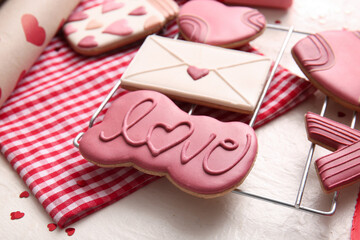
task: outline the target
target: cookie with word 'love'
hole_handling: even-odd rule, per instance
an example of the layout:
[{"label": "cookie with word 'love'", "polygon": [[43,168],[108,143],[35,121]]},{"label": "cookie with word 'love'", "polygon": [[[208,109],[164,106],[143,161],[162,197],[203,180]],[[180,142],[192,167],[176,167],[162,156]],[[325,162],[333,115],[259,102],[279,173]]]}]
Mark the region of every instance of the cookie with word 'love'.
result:
[{"label": "cookie with word 'love'", "polygon": [[146,36],[157,32],[163,28],[165,24],[176,17],[179,11],[178,6],[173,0],[105,0],[102,4],[82,11],[75,12],[68,18],[68,22],[63,26],[63,31],[70,45],[75,51],[84,55],[97,55],[129,44],[146,37]]},{"label": "cookie with word 'love'", "polygon": [[243,182],[254,164],[258,149],[257,140],[254,130],[246,124],[239,122],[222,122],[207,116],[192,116],[181,110],[168,98],[164,95],[154,91],[140,90],[125,94],[112,103],[102,122],[88,129],[80,140],[79,147],[80,152],[85,159],[101,167],[134,167],[146,173],[159,176],[165,176],[173,183],[182,190],[193,195],[204,198],[211,198],[221,196],[233,190]]},{"label": "cookie with word 'love'", "polygon": [[186,40],[208,44],[228,48],[233,48],[241,46],[256,38],[262,34],[265,28],[266,24],[265,18],[258,10],[247,7],[229,6],[214,0],[198,0],[196,1],[189,1],[181,7],[177,21],[181,34]]},{"label": "cookie with word 'love'", "polygon": [[308,36],[298,42],[292,49],[292,53],[295,60],[301,69],[313,85],[335,101],[348,108],[358,111],[360,110],[360,80],[359,82],[360,70],[358,63],[360,60],[360,32],[356,31],[338,30],[340,31],[328,31],[322,32]]}]

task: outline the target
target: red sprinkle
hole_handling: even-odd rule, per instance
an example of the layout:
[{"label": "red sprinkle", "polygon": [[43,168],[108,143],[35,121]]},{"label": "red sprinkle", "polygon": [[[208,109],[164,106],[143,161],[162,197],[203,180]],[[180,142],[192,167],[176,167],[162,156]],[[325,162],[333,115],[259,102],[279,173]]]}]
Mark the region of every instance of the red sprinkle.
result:
[{"label": "red sprinkle", "polygon": [[57,227],[57,225],[53,223],[49,223],[47,226],[47,227],[50,232],[54,231]]},{"label": "red sprinkle", "polygon": [[87,185],[87,184],[85,180],[79,180],[78,179],[77,184],[79,187],[83,187]]},{"label": "red sprinkle", "polygon": [[276,20],[275,23],[277,24],[281,24],[281,21],[280,20]]},{"label": "red sprinkle", "polygon": [[10,217],[11,215],[11,220],[14,220],[22,218],[25,214],[19,211],[15,211],[17,212],[11,212]]},{"label": "red sprinkle", "polygon": [[75,230],[75,228],[68,228],[64,231],[69,235],[67,236],[72,236],[74,234]]},{"label": "red sprinkle", "polygon": [[21,198],[28,198],[29,196],[29,192],[28,191],[24,191],[18,196]]},{"label": "red sprinkle", "polygon": [[344,117],[347,115],[343,112],[338,111],[340,112],[337,113],[338,117],[342,118],[340,117]]}]

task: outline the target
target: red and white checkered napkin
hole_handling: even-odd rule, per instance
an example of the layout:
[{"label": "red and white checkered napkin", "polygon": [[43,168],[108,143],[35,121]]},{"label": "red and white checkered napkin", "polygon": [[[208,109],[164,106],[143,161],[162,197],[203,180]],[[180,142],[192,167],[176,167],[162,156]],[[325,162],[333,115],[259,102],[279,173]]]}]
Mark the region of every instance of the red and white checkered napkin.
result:
[{"label": "red and white checkered napkin", "polygon": [[[73,139],[78,133],[86,130],[89,119],[95,110],[122,74],[136,53],[138,46],[96,57],[83,57],[74,53],[61,36],[54,38],[24,79],[20,82],[10,98],[0,111],[0,133],[1,151],[49,214],[60,227],[64,227],[124,197],[158,178],[141,173],[133,168],[120,168],[106,169],[97,167],[83,159],[76,148],[72,144]],[[283,69],[277,71],[258,117],[257,126],[267,122],[292,108],[304,100],[316,90],[307,82]],[[195,114],[207,114],[226,121],[233,120],[247,120],[248,116],[203,107],[199,107]],[[177,31],[177,26],[173,23],[165,32],[165,36],[173,36]],[[116,95],[126,94],[121,89]]]}]

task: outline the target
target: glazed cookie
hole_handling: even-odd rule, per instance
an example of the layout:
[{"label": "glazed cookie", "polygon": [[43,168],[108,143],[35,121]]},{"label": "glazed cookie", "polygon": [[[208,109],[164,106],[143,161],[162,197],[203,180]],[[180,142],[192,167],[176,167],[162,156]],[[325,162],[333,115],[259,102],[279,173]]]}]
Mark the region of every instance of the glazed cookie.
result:
[{"label": "glazed cookie", "polygon": [[177,20],[180,32],[185,39],[191,41],[229,48],[233,48],[241,46],[261,35],[265,28],[266,22],[265,17],[258,11],[254,9],[246,7],[231,6],[227,6],[219,2],[212,0],[198,0],[196,1],[190,1],[182,6]]},{"label": "glazed cookie", "polygon": [[329,193],[343,188],[358,182],[360,179],[360,141],[357,141],[330,154],[321,158],[317,159],[315,162],[315,166],[324,190],[325,192]]},{"label": "glazed cookie", "polygon": [[93,7],[82,12],[75,12],[68,18],[68,23],[64,25],[63,30],[69,43],[75,51],[84,55],[97,55],[116,48],[124,46],[128,44],[144,38],[148,35],[155,33],[162,29],[165,24],[170,20],[176,17],[178,13],[178,5],[172,0],[105,0],[102,5]]},{"label": "glazed cookie", "polygon": [[327,118],[311,112],[308,112],[305,116],[306,127],[307,131],[308,139],[312,142],[317,144],[331,151],[335,151],[339,149],[343,148],[356,142],[360,140],[360,131],[355,129]]},{"label": "glazed cookie", "polygon": [[359,79],[360,73],[360,68],[357,66],[360,61],[360,33],[343,30],[341,31],[327,31],[308,36],[300,41],[293,47],[292,52],[294,58],[298,65],[314,86],[336,101],[344,106],[360,112],[360,83]]},{"label": "glazed cookie", "polygon": [[266,7],[275,8],[286,9],[290,7],[292,5],[293,1],[294,0],[219,0],[217,1],[223,2],[227,4],[240,5],[244,5],[260,7]]},{"label": "glazed cookie", "polygon": [[186,192],[199,197],[207,198],[218,197],[232,190],[242,183],[252,167],[257,153],[257,140],[254,130],[246,124],[239,122],[222,122],[207,116],[192,116],[181,110],[167,97],[157,92],[142,90],[128,93],[113,102],[101,123],[87,130],[80,140],[79,149],[84,158],[93,163],[102,167],[113,167],[132,166],[146,173],[161,176],[165,176],[178,187]]},{"label": "glazed cookie", "polygon": [[357,182],[360,178],[360,131],[351,128],[345,125],[310,112],[305,115],[306,125],[309,140],[326,148],[335,152],[318,159],[314,162],[323,190],[328,193],[338,190]]},{"label": "glazed cookie", "polygon": [[245,113],[252,113],[254,110],[264,88],[271,62],[269,58],[255,54],[212,46],[204,44],[166,38],[153,35],[147,38],[130,64],[122,76],[122,81],[121,86],[126,89],[133,90],[143,89],[154,90],[161,92],[172,98],[197,104]]}]

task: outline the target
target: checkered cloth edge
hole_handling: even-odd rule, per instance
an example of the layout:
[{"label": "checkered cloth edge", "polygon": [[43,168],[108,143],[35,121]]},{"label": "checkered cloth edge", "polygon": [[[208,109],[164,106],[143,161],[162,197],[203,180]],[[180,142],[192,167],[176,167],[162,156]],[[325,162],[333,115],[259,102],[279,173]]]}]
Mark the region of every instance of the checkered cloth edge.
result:
[{"label": "checkered cloth edge", "polygon": [[[60,227],[65,227],[94,212],[124,197],[158,178],[144,174],[132,168],[115,168],[107,169],[97,167],[83,159],[76,148],[72,145],[72,141],[79,132],[83,132],[87,129],[89,119],[95,110],[122,74],[136,53],[139,45],[136,45],[96,57],[86,57],[78,55],[70,49],[63,37],[60,35],[54,38],[34,65],[28,72],[25,78],[20,81],[16,89],[0,111],[0,143],[1,151],[47,212]],[[264,102],[259,113],[255,127],[262,125],[291,109],[303,101],[316,90],[306,81],[292,74],[281,66],[277,71]],[[250,116],[202,107],[197,107],[195,114],[208,115],[224,121],[248,121]],[[162,34],[169,37],[174,36],[178,30],[176,25],[173,21]],[[83,1],[78,9],[89,8],[103,1]],[[120,89],[112,99],[127,93]],[[103,117],[108,105],[99,118]],[[249,47],[247,51],[257,52]],[[179,105],[186,108],[186,104]]]}]

